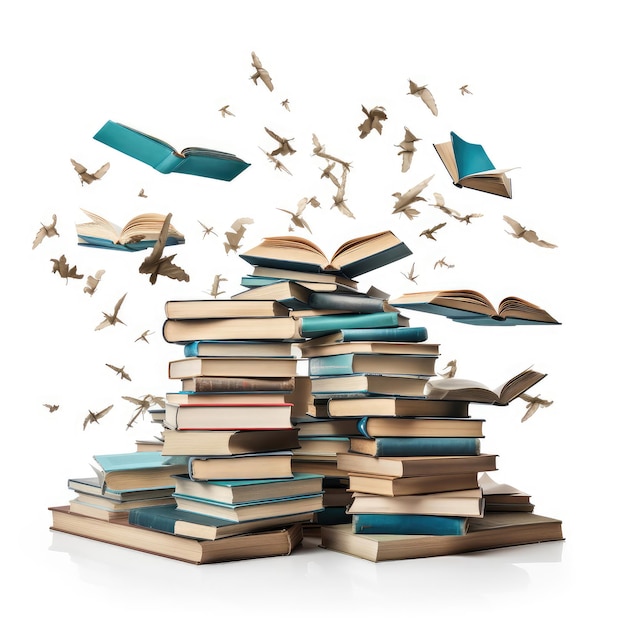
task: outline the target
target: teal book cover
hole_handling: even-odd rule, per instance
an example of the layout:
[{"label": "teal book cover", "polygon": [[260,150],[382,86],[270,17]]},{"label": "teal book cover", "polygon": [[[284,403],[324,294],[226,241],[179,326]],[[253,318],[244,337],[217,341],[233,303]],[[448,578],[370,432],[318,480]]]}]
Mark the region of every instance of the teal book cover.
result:
[{"label": "teal book cover", "polygon": [[467,176],[496,169],[486,153],[482,145],[468,142],[459,137],[453,130],[450,135],[459,177],[461,179]]},{"label": "teal book cover", "polygon": [[374,443],[373,455],[390,457],[403,456],[469,456],[478,455],[480,450],[480,439],[473,437],[401,437],[397,437],[355,438],[351,438],[351,448],[357,452],[357,441]]},{"label": "teal book cover", "polygon": [[114,471],[136,469],[144,469],[168,465],[172,465],[186,462],[186,458],[182,458],[173,456],[164,456],[159,452],[147,451],[143,452],[136,451],[127,453],[101,454],[94,455],[94,459],[101,467],[105,472]]},{"label": "teal book cover", "polygon": [[354,514],[350,516],[354,534],[393,534],[416,535],[465,535],[468,529],[468,518],[415,514]]},{"label": "teal book cover", "polygon": [[170,534],[175,534],[175,527],[177,522],[181,521],[208,526],[219,527],[224,527],[236,524],[234,521],[178,509],[175,504],[136,508],[129,511],[128,521],[130,524]]},{"label": "teal book cover", "polygon": [[[109,239],[84,235],[79,235],[78,242],[79,246],[95,248],[110,249],[125,251],[142,251],[152,247],[157,243],[157,241],[147,239],[135,242],[129,242],[124,244],[116,243]],[[166,241],[165,246],[181,245],[186,241],[172,237],[168,237]]]},{"label": "teal book cover", "polygon": [[161,140],[119,123],[110,120],[94,135],[95,139],[129,156],[149,165],[158,171],[166,174],[174,172],[181,173],[227,181],[231,181],[250,165],[233,154],[211,149],[192,147],[178,151],[171,145]]},{"label": "teal book cover", "polygon": [[301,318],[300,332],[303,337],[307,338],[311,338],[348,328],[393,328],[406,325],[403,321],[400,314],[396,312],[376,312],[372,313],[337,314],[321,316],[311,316]]},{"label": "teal book cover", "polygon": [[339,330],[340,336],[336,339],[341,342],[358,341],[384,341],[407,342],[422,342],[428,340],[428,332],[426,327],[406,327],[405,326],[392,328],[344,328]]},{"label": "teal book cover", "polygon": [[178,501],[182,501],[186,500],[199,503],[204,503],[233,511],[263,504],[290,502],[291,501],[301,501],[314,499],[323,492],[312,493],[286,497],[257,500],[252,500],[241,502],[231,503],[208,499],[181,493],[174,493],[173,495]]}]

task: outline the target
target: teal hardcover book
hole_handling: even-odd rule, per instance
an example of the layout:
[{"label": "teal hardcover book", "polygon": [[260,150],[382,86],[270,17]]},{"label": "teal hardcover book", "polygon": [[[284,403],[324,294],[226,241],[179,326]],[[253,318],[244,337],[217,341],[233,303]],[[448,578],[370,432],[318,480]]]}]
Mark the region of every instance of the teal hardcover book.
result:
[{"label": "teal hardcover book", "polygon": [[300,333],[302,337],[311,338],[349,328],[396,328],[400,326],[408,326],[408,318],[396,312],[375,312],[373,313],[364,313],[321,315],[316,316],[302,317],[300,320]]},{"label": "teal hardcover book", "polygon": [[351,519],[354,534],[430,535],[465,535],[468,528],[468,518],[431,515],[413,514],[364,514],[352,514]]},{"label": "teal hardcover book", "polygon": [[[334,377],[343,375],[362,374],[380,374],[400,376],[434,376],[436,357],[428,355],[358,353],[351,352],[326,356],[308,357],[308,371],[310,376],[327,376]],[[411,393],[391,392],[389,381],[387,381],[386,387],[389,395],[422,395],[423,387],[413,382],[413,388],[418,390]],[[398,388],[405,389],[401,384]],[[396,386],[400,381],[395,381]]]},{"label": "teal hardcover book", "polygon": [[330,331],[324,334],[331,335],[330,342],[376,341],[411,342],[415,342],[419,343],[428,340],[428,335],[427,328],[423,327],[417,327],[399,326],[401,327],[373,328],[342,328],[336,331]]},{"label": "teal hardcover book", "polygon": [[482,145],[465,141],[452,131],[450,135],[459,177],[461,179],[468,176],[490,170],[494,170],[495,167],[485,151]]},{"label": "teal hardcover book", "polygon": [[166,174],[174,172],[216,179],[226,181],[230,181],[251,165],[231,153],[206,148],[190,147],[178,151],[172,146],[161,140],[119,123],[110,120],[94,135],[95,139],[129,156],[145,163],[160,172]]},{"label": "teal hardcover book", "polygon": [[377,437],[373,438],[361,437],[351,437],[350,442],[350,452],[358,452],[378,457],[427,456],[474,456],[480,453],[480,438],[474,437],[398,437]]},{"label": "teal hardcover book", "polygon": [[159,452],[141,452],[136,451],[127,453],[98,454],[93,457],[105,472],[138,469],[146,469],[168,465],[172,465],[181,464],[179,457],[168,456],[164,456]]}]

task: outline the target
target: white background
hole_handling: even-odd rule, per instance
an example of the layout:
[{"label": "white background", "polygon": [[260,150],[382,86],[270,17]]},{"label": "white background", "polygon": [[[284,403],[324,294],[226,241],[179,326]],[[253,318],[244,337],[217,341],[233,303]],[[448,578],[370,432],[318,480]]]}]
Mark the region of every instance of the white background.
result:
[{"label": "white background", "polygon": [[[613,579],[603,568],[618,565],[617,518],[619,408],[613,398],[619,382],[618,282],[620,209],[618,181],[619,36],[611,2],[326,2],[145,2],[18,2],[3,11],[0,44],[3,56],[1,125],[5,262],[2,315],[4,420],[2,465],[5,491],[2,520],[6,615],[98,623],[183,615],[241,623],[243,617],[266,615],[308,623],[335,615],[362,623],[384,616],[455,618],[471,624],[489,618],[544,624],[553,618],[603,617],[613,605]],[[160,338],[165,300],[207,297],[215,274],[224,276],[225,298],[241,290],[239,280],[251,267],[223,247],[224,234],[238,217],[252,218],[242,242],[249,247],[266,235],[287,234],[288,217],[276,208],[295,210],[299,199],[316,195],[322,206],[304,210],[313,233],[296,229],[329,253],[348,238],[390,228],[410,246],[413,256],[361,277],[361,289],[373,285],[395,296],[408,291],[460,287],[480,290],[495,303],[508,294],[521,296],[544,307],[563,323],[559,327],[473,328],[432,316],[412,316],[411,325],[427,326],[430,340],[441,344],[439,367],[456,358],[459,375],[495,386],[529,365],[549,374],[533,391],[555,402],[521,424],[525,403],[476,410],[486,421],[485,451],[499,455],[497,479],[529,492],[539,513],[562,519],[566,542],[446,558],[376,564],[321,550],[310,543],[290,557],[198,568],[49,532],[49,506],[68,502],[67,478],[89,474],[93,454],[133,450],[135,440],[156,434],[147,419],[126,430],[134,407],[120,396],[162,395],[172,387],[166,376],[167,362],[182,352]],[[144,254],[81,249],[76,244],[75,223],[85,220],[81,207],[121,224],[142,211],[173,212],[173,224],[186,235],[186,245],[168,249],[191,277],[187,284],[160,277],[154,286],[137,270]],[[108,118],[132,126],[181,148],[194,145],[230,151],[253,164],[231,183],[158,172],[91,139]],[[451,129],[470,142],[481,143],[497,167],[514,167],[512,200],[454,187],[431,145],[448,139]],[[482,212],[468,227],[425,203],[412,221],[392,213],[394,196],[433,175],[424,197],[432,203],[435,190],[459,213]],[[325,161],[311,155],[314,132],[330,153],[352,163],[346,197],[353,219],[332,208],[332,184],[319,176]],[[291,139],[296,154],[280,158],[293,175],[275,170],[261,151],[277,147],[263,127]],[[508,236],[502,215],[509,215],[559,247],[542,248]],[[363,107],[384,106],[388,116],[381,134],[358,137]],[[407,126],[420,138],[410,171],[401,173],[397,146]],[[102,180],[82,187],[69,158],[93,170],[110,161],[110,170]],[[428,85],[438,104],[438,118],[408,92],[408,80]],[[51,259],[65,256],[86,278],[67,281],[52,273]],[[273,77],[274,92],[250,80],[253,50]],[[31,249],[36,230],[57,213],[59,235]],[[126,324],[93,331],[125,292],[120,317]],[[95,295],[83,293],[87,274],[106,269]],[[86,414],[115,405],[101,423],[82,428]],[[418,236],[423,229],[448,219],[436,242]],[[124,366],[133,380],[123,382],[105,363]],[[223,118],[217,109],[227,104],[236,116]],[[404,278],[414,261],[417,285]],[[456,267],[433,269],[442,256]],[[204,237],[199,220],[218,234]],[[149,329],[149,343],[134,340]],[[50,414],[43,403],[61,405]],[[460,95],[464,83],[473,94]]]}]

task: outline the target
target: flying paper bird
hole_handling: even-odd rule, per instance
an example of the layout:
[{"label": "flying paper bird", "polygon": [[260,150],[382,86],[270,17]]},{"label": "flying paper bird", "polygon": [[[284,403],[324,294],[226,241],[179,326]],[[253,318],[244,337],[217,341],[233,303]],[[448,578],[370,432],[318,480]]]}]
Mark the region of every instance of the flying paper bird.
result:
[{"label": "flying paper bird", "polygon": [[472,218],[482,217],[484,215],[480,213],[472,213],[463,216],[459,215],[454,215],[454,218],[458,220],[459,221],[463,222],[467,225],[471,223]]},{"label": "flying paper bird", "polygon": [[139,273],[150,274],[149,282],[153,285],[156,283],[158,274],[175,280],[189,282],[189,276],[183,269],[172,262],[176,255],[174,254],[164,257],[162,256],[167,240],[172,213],[168,213],[166,218],[163,224],[157,241],[154,246],[152,251],[143,261],[139,267]]},{"label": "flying paper bird", "polygon": [[102,178],[110,168],[110,163],[106,163],[102,166],[96,171],[92,173],[88,172],[85,166],[84,166],[73,159],[70,160],[75,170],[78,174],[82,185],[85,183],[90,184],[94,181]]},{"label": "flying paper bird", "polygon": [[56,228],[57,219],[57,215],[53,213],[52,218],[52,223],[48,225],[41,223],[41,227],[38,231],[36,235],[32,245],[32,249],[36,248],[43,240],[46,237],[60,236]]},{"label": "flying paper bird", "polygon": [[440,376],[444,378],[454,378],[457,370],[457,361],[454,359],[449,361],[445,367],[445,371],[438,374]]},{"label": "flying paper bird", "polygon": [[425,237],[436,241],[436,239],[434,235],[436,231],[437,231],[446,225],[446,223],[440,223],[433,227],[425,230],[421,232],[419,236],[425,236]]},{"label": "flying paper bird", "polygon": [[126,426],[126,430],[132,427],[135,421],[139,416],[144,415],[152,406],[156,405],[162,408],[165,408],[165,401],[163,397],[154,396],[151,394],[147,394],[140,398],[136,398],[129,396],[122,396],[122,398],[138,406],[138,407],[130,420]]},{"label": "flying paper bird", "polygon": [[364,121],[357,127],[360,132],[360,138],[365,138],[370,134],[372,130],[376,130],[381,135],[383,130],[382,122],[388,119],[384,107],[380,106],[373,107],[369,111],[362,105],[362,110],[366,117]]},{"label": "flying paper bird", "polygon": [[288,99],[282,100],[280,104],[289,112],[290,110],[291,112],[290,105],[290,104]]},{"label": "flying paper bird", "polygon": [[123,302],[127,294],[126,292],[116,303],[112,314],[102,312],[104,316],[104,320],[94,329],[99,330],[111,325],[115,325],[118,323],[125,325],[125,323],[118,317],[118,313]]},{"label": "flying paper bird", "polygon": [[106,365],[114,371],[116,372],[116,374],[120,375],[122,380],[126,380],[131,381],[131,379],[130,375],[125,372],[125,366],[120,367],[110,364],[106,363]]},{"label": "flying paper bird", "polygon": [[529,230],[510,217],[504,215],[503,217],[504,221],[510,225],[514,232],[506,231],[509,234],[515,238],[522,238],[526,241],[542,247],[551,248],[555,248],[558,246],[556,245],[540,239],[534,230]]},{"label": "flying paper bird", "polygon": [[256,86],[259,78],[269,90],[269,91],[273,91],[273,85],[271,77],[268,71],[263,67],[261,62],[255,53],[256,52],[252,52],[252,65],[256,70],[254,74],[250,78]]},{"label": "flying paper bird", "polygon": [[404,193],[398,192],[393,193],[392,196],[397,198],[392,213],[394,214],[398,213],[403,214],[410,220],[421,212],[411,206],[414,203],[420,201],[425,201],[424,197],[420,196],[420,194],[427,186],[434,175],[432,175],[419,183]]},{"label": "flying paper bird", "polygon": [[245,224],[251,224],[255,222],[252,218],[238,218],[231,226],[232,231],[224,232],[227,239],[227,241],[223,243],[227,254],[231,251],[237,252],[240,247],[240,242],[246,231]]},{"label": "flying paper bird", "polygon": [[438,267],[443,267],[452,268],[456,266],[453,264],[449,264],[445,261],[445,257],[442,258],[442,259],[437,260],[434,265],[434,270]]},{"label": "flying paper bird", "polygon": [[445,205],[445,201],[443,195],[437,192],[433,193],[435,199],[435,203],[428,203],[432,206],[438,208],[445,213],[449,215],[454,216],[460,215],[459,212],[454,209],[450,208]]},{"label": "flying paper bird", "polygon": [[144,188],[141,188],[138,194],[139,197],[145,198],[149,197],[145,194]]},{"label": "flying paper bird", "polygon": [[149,343],[147,336],[148,336],[155,333],[154,332],[149,330],[145,330],[140,336],[136,338],[134,342],[143,341],[147,343]]},{"label": "flying paper bird", "polygon": [[199,220],[197,220],[203,229],[203,240],[207,234],[214,234],[215,236],[219,236],[213,230],[214,227],[208,227]]},{"label": "flying paper bird", "polygon": [[293,175],[282,162],[274,156],[263,149],[259,148],[264,152],[268,158],[274,165],[275,169],[286,172],[291,175]]},{"label": "flying paper bird", "polygon": [[293,154],[297,151],[292,148],[289,142],[294,140],[292,139],[286,139],[278,135],[273,131],[264,126],[265,131],[275,140],[279,143],[279,147],[274,150],[269,154],[272,156],[281,155],[285,156],[289,154]]},{"label": "flying paper bird", "polygon": [[351,218],[355,218],[355,217],[351,210],[347,207],[345,195],[347,174],[348,170],[344,167],[342,170],[342,175],[341,180],[337,188],[337,192],[332,196],[333,202],[331,208],[335,207],[344,215]]},{"label": "flying paper bird", "polygon": [[78,274],[76,264],[70,268],[67,262],[64,254],[58,259],[50,259],[53,264],[52,273],[59,273],[60,277],[65,278],[67,284],[69,278],[78,279],[82,279],[84,274]]},{"label": "flying paper bird", "polygon": [[409,90],[408,95],[413,95],[420,98],[435,116],[438,116],[438,111],[437,106],[433,97],[426,85],[422,86],[417,85],[416,83],[409,79]]},{"label": "flying paper bird", "polygon": [[328,178],[335,186],[339,187],[340,185],[339,179],[334,175],[332,171],[337,163],[332,162],[327,164],[325,168],[321,169],[322,173],[320,178]]},{"label": "flying paper bird", "polygon": [[417,284],[416,282],[416,278],[418,278],[418,275],[414,275],[414,269],[415,263],[413,263],[408,273],[401,272],[403,276],[405,276],[408,280]]},{"label": "flying paper bird", "polygon": [[89,413],[84,420],[83,425],[83,430],[85,430],[87,425],[91,423],[99,423],[99,420],[107,414],[113,407],[113,405],[109,405],[109,406],[102,410],[96,413],[90,410],[87,412]]},{"label": "flying paper bird", "polygon": [[105,272],[105,270],[101,269],[96,272],[94,276],[89,275],[86,280],[87,284],[83,289],[84,293],[87,293],[92,296],[98,286],[102,276]]},{"label": "flying paper bird", "polygon": [[216,274],[214,277],[210,293],[211,296],[215,298],[224,293],[224,290],[219,290],[221,282],[226,282],[228,278],[223,278],[221,274]]},{"label": "flying paper bird", "polygon": [[414,152],[416,151],[415,142],[420,141],[407,127],[404,127],[405,133],[404,140],[395,146],[401,148],[397,155],[402,157],[402,164],[401,171],[406,172],[409,170],[412,162]]},{"label": "flying paper bird", "polygon": [[551,405],[554,401],[541,399],[539,395],[533,396],[524,393],[517,396],[527,402],[526,412],[521,419],[521,422],[523,422],[530,418],[540,407],[547,407]]},{"label": "flying paper bird", "polygon": [[460,88],[461,95],[470,94],[472,95],[472,93],[468,88],[468,84],[464,84],[466,85],[462,85]]},{"label": "flying paper bird", "polygon": [[54,405],[50,404],[42,404],[47,408],[51,414],[59,409],[59,405],[55,404]]},{"label": "flying paper bird", "polygon": [[310,226],[302,216],[302,213],[310,201],[304,196],[297,204],[297,210],[295,213],[291,211],[284,209],[277,208],[277,210],[287,213],[291,216],[291,221],[293,225],[299,228],[306,228],[310,233],[312,232]]},{"label": "flying paper bird", "polygon": [[349,170],[351,164],[341,159],[325,152],[325,146],[321,144],[319,140],[315,134],[312,134],[313,150],[313,155],[321,157],[325,159],[334,163],[339,163],[345,168]]},{"label": "flying paper bird", "polygon": [[231,116],[235,116],[235,114],[228,110],[230,105],[225,105],[219,109],[219,113],[220,111],[223,118],[227,116],[227,115]]}]

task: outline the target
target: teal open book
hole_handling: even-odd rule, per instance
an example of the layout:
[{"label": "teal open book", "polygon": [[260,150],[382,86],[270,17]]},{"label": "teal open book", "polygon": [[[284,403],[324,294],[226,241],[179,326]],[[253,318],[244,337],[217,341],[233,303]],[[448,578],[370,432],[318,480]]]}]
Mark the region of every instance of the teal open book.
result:
[{"label": "teal open book", "polygon": [[228,181],[232,180],[251,165],[231,153],[206,148],[190,147],[178,151],[172,146],[161,140],[119,123],[110,120],[94,135],[95,139],[129,156],[145,163],[160,172],[166,174],[174,172]]}]

